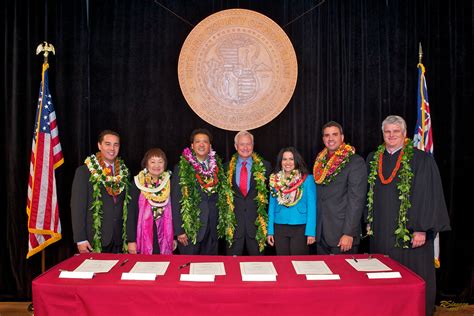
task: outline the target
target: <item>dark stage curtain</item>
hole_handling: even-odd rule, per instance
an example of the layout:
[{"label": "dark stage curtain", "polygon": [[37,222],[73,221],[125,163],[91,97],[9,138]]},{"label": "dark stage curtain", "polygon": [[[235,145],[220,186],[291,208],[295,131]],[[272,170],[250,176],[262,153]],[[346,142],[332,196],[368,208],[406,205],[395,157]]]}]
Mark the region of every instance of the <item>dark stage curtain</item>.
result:
[{"label": "dark stage curtain", "polygon": [[473,174],[472,129],[469,115],[472,102],[472,1],[409,0],[407,1],[381,0],[329,0],[318,6],[319,1],[273,0],[251,1],[157,1],[18,0],[3,2],[4,14],[3,84],[0,91],[4,99],[2,140],[0,237],[4,245],[0,261],[0,300],[31,299],[31,280],[41,272],[40,254],[27,260],[26,196],[30,154],[42,60],[34,54],[37,45],[45,40],[56,46],[56,55],[50,58],[50,87],[55,105],[65,162],[56,172],[63,239],[45,249],[47,268],[75,253],[72,239],[69,199],[74,171],[90,153],[97,151],[96,135],[105,128],[116,129],[122,136],[121,154],[135,175],[145,150],[157,145],[166,151],[171,166],[176,163],[183,148],[189,145],[189,134],[194,128],[206,127],[214,134],[213,146],[226,161],[233,152],[233,133],[211,126],[199,118],[187,105],[180,91],[177,75],[178,56],[184,40],[194,26],[207,16],[223,9],[244,8],[257,11],[271,18],[285,30],[293,44],[298,58],[298,82],[294,95],[286,109],[269,124],[252,131],[256,138],[255,149],[273,163],[280,148],[293,144],[299,149],[310,167],[317,152],[322,149],[320,127],[328,120],[338,120],[345,128],[345,138],[364,157],[382,142],[380,123],[388,114],[399,114],[407,119],[409,135],[413,134],[417,112],[416,105],[418,42],[423,46],[435,144],[435,157],[441,173],[453,231],[441,235],[442,268],[438,271],[439,295],[468,299],[472,293],[473,248],[474,238],[470,227],[474,219],[467,186]]}]

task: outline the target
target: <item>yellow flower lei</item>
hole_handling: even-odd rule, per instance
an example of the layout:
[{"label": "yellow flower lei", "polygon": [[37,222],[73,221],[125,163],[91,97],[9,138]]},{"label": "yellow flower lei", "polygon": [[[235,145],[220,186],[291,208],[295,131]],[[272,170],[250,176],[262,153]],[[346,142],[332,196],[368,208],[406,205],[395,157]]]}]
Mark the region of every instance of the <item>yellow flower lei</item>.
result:
[{"label": "yellow flower lei", "polygon": [[92,246],[94,252],[102,252],[101,236],[101,232],[103,212],[103,202],[101,198],[100,186],[103,185],[110,196],[118,196],[121,192],[125,190],[125,194],[122,212],[122,251],[126,254],[128,250],[126,225],[128,217],[128,205],[131,199],[129,192],[129,188],[130,184],[128,180],[129,170],[121,159],[118,156],[115,161],[115,168],[119,175],[109,175],[110,170],[102,167],[103,163],[101,155],[99,151],[97,154],[87,157],[85,163],[91,175],[89,179],[93,189],[92,215],[93,219],[93,235]]},{"label": "yellow flower lei", "polygon": [[[257,154],[253,152],[252,157],[252,165],[251,172],[254,178],[256,185],[257,195],[254,199],[257,206],[257,217],[255,223],[257,229],[256,236],[256,240],[259,246],[259,251],[262,252],[266,245],[267,226],[268,218],[267,210],[268,200],[268,190],[266,184],[266,169],[263,163],[263,159]],[[236,152],[232,157],[229,163],[229,166],[227,174],[227,181],[229,186],[232,187],[233,176],[235,169],[238,156]],[[228,200],[229,207],[232,211],[234,210],[233,197]]]},{"label": "yellow flower lei", "polygon": [[159,183],[158,187],[155,187],[154,181],[151,175],[145,170],[140,171],[138,175],[134,177],[135,183],[140,190],[146,199],[158,203],[164,203],[169,198],[170,192],[170,171],[165,171],[159,176],[158,183]]}]

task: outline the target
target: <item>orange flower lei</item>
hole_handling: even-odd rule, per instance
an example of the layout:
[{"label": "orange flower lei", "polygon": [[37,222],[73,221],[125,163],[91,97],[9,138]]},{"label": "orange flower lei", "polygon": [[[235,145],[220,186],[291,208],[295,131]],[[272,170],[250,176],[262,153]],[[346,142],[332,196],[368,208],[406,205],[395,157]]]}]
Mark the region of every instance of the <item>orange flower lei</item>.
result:
[{"label": "orange flower lei", "polygon": [[317,184],[329,184],[340,172],[348,161],[350,157],[355,153],[355,148],[347,144],[343,143],[336,151],[331,158],[327,162],[328,149],[326,148],[319,153],[316,159],[314,164],[313,171],[314,179]]},{"label": "orange flower lei", "polygon": [[198,181],[200,185],[203,189],[208,191],[213,189],[218,183],[218,178],[217,176],[218,172],[218,168],[217,165],[212,176],[212,178],[204,177],[204,181],[202,178],[200,174],[198,173],[195,174]]},{"label": "orange flower lei", "polygon": [[383,155],[383,151],[382,150],[379,154],[378,165],[378,175],[380,180],[382,184],[388,184],[392,182],[396,175],[400,167],[402,158],[404,154],[404,150],[407,142],[405,141],[403,148],[400,151],[399,155],[397,159],[396,165],[393,170],[389,178],[387,179],[384,178],[382,170],[383,170],[383,158],[382,160]]}]

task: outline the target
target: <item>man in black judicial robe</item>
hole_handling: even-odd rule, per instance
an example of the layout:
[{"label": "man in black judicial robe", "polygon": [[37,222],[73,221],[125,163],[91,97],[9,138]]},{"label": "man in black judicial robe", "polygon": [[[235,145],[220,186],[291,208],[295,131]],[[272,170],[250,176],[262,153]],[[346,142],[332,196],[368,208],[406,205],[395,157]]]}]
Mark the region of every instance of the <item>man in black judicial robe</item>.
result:
[{"label": "man in black judicial robe", "polygon": [[[398,174],[401,168],[397,172],[397,174],[390,183],[382,184],[378,173],[375,180],[373,210],[373,223],[367,228],[372,230],[374,235],[370,242],[371,253],[380,253],[388,255],[412,270],[426,281],[426,315],[432,315],[434,307],[436,294],[436,284],[434,262],[434,238],[438,232],[450,230],[449,219],[443,193],[440,175],[435,160],[428,154],[415,148],[410,164],[413,175],[410,198],[411,206],[407,212],[408,220],[406,225],[408,230],[413,234],[408,248],[395,247],[396,237],[394,233],[398,225],[397,220],[400,208],[399,191],[396,185],[399,181]],[[396,167],[397,161],[405,142],[406,132],[406,124],[402,117],[396,116],[388,116],[382,124],[382,128],[385,145],[385,149],[382,159],[382,173],[384,179],[388,179]],[[376,158],[372,152],[367,159],[368,163]]]}]

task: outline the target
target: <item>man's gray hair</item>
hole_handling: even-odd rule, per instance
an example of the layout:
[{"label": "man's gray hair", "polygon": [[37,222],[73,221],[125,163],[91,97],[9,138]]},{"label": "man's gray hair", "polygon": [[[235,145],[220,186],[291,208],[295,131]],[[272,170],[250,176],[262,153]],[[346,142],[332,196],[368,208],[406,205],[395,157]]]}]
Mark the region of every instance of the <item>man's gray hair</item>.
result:
[{"label": "man's gray hair", "polygon": [[249,136],[251,139],[253,145],[254,143],[254,136],[249,132],[245,130],[241,131],[240,131],[235,135],[234,140],[235,145],[237,145],[237,144],[239,137],[244,136]]},{"label": "man's gray hair", "polygon": [[388,115],[382,123],[382,133],[384,130],[384,126],[387,124],[392,124],[399,125],[401,128],[402,126],[402,132],[406,132],[407,128],[406,122],[405,121],[402,117],[395,115]]}]

